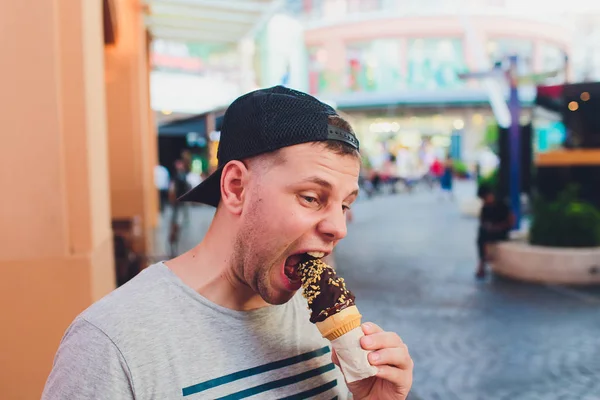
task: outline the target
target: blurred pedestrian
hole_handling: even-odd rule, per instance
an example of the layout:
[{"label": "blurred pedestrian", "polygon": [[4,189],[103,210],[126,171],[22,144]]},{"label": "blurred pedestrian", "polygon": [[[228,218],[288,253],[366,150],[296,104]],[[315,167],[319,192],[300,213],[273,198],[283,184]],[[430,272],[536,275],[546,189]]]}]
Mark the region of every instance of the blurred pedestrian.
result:
[{"label": "blurred pedestrian", "polygon": [[444,173],[444,164],[440,160],[440,159],[436,157],[431,164],[429,170],[429,178],[430,186],[432,189],[437,186],[440,182],[441,178]]},{"label": "blurred pedestrian", "polygon": [[197,186],[202,183],[203,179],[201,174],[195,172],[190,170],[187,174],[186,177],[187,182],[189,187],[192,188]]},{"label": "blurred pedestrian", "polygon": [[453,178],[454,172],[453,161],[451,157],[448,157],[445,162],[444,165],[443,173],[440,179],[440,183],[442,194],[441,192],[442,198],[447,198],[451,200],[453,199]]},{"label": "blurred pedestrian", "polygon": [[483,185],[478,188],[478,197],[484,202],[480,213],[478,234],[477,239],[477,245],[479,261],[476,273],[476,278],[484,278],[486,273],[485,268],[486,262],[490,260],[490,249],[491,245],[500,241],[507,240],[509,232],[515,221],[514,216],[506,202],[498,200],[490,187]]},{"label": "blurred pedestrian", "polygon": [[188,209],[186,204],[183,204],[177,200],[180,197],[191,189],[191,187],[188,182],[186,169],[183,160],[177,160],[175,163],[175,172],[172,177],[169,189],[169,198],[172,211],[171,224],[177,224],[180,211],[183,213],[184,224],[189,218]]},{"label": "blurred pedestrian", "polygon": [[156,165],[154,169],[154,176],[155,186],[159,193],[159,205],[161,214],[164,210],[166,205],[169,200],[169,191],[170,177],[168,169],[162,165]]}]

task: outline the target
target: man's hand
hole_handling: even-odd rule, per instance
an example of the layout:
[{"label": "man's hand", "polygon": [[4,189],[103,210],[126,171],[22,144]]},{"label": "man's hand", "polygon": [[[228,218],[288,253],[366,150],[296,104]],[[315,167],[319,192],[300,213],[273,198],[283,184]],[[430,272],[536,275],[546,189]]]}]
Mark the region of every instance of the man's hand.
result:
[{"label": "man's hand", "polygon": [[[348,384],[349,389],[355,399],[393,399],[402,400],[406,399],[412,385],[413,373],[413,362],[409,354],[407,347],[396,333],[383,331],[380,327],[372,323],[366,323],[361,326],[365,335],[361,340],[361,347],[369,352],[368,359],[370,363],[378,368],[378,372],[375,376]],[[339,366],[339,361],[334,351],[332,355],[332,361]]]}]

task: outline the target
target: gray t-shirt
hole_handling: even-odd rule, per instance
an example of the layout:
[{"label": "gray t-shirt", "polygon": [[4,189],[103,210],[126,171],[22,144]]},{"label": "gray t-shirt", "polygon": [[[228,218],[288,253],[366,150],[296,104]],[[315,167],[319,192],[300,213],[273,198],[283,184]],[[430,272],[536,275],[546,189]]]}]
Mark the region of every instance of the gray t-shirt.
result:
[{"label": "gray t-shirt", "polygon": [[298,294],[286,304],[247,312],[230,310],[212,303],[187,286],[162,262],[146,268],[135,278],[90,307],[77,317],[65,333],[55,358],[53,367],[41,399],[158,399],[297,399],[314,398],[319,399],[348,398],[348,392],[341,372],[331,361],[329,342],[321,337],[317,328],[310,322],[305,300]]}]

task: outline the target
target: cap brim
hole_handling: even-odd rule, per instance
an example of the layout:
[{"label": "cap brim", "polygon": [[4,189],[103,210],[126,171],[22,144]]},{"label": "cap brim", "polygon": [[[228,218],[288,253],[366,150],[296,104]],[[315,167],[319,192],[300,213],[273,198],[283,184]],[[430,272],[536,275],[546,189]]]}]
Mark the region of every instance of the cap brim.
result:
[{"label": "cap brim", "polygon": [[178,198],[179,201],[186,202],[194,202],[201,203],[217,207],[220,201],[220,183],[222,171],[222,168],[219,168],[205,180],[189,191]]}]

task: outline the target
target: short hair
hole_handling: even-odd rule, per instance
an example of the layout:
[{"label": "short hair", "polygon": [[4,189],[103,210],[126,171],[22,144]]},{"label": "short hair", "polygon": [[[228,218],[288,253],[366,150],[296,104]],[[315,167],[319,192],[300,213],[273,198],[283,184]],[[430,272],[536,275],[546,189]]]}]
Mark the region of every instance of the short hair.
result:
[{"label": "short hair", "polygon": [[[353,156],[360,160],[361,156],[359,151],[348,143],[336,140],[327,140],[322,142],[316,142],[313,144],[323,146],[327,149],[332,151],[337,154],[345,156],[348,155]],[[354,136],[356,136],[354,131],[348,121],[347,121],[338,115],[333,115],[328,117],[328,122],[329,124],[346,131],[350,133]]]}]

